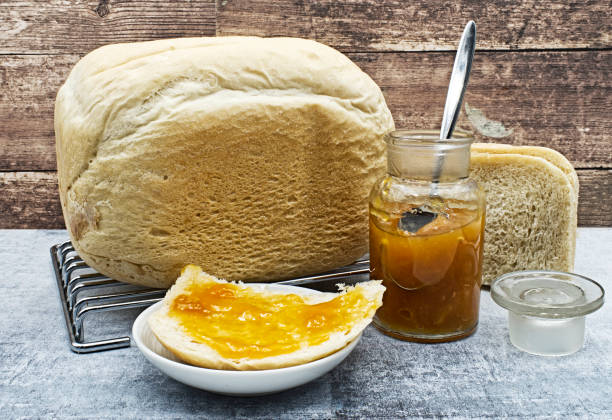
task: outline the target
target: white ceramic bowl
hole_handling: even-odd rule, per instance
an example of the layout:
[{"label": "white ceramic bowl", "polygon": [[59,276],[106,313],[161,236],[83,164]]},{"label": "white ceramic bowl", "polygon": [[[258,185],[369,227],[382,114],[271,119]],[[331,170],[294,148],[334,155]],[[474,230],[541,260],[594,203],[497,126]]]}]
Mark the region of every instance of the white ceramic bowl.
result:
[{"label": "white ceramic bowl", "polygon": [[[182,362],[159,342],[149,327],[147,320],[150,315],[161,307],[162,302],[158,302],[141,313],[135,321],[132,330],[133,338],[138,348],[149,361],[163,372],[172,378],[185,384],[211,392],[228,395],[239,396],[254,396],[275,393],[305,384],[323,375],[341,363],[351,352],[356,346],[362,335],[360,335],[345,347],[334,353],[321,359],[304,364],[280,369],[252,371],[236,371],[209,369],[193,366]],[[292,286],[272,285],[280,291],[302,294],[321,293],[313,290]]]}]

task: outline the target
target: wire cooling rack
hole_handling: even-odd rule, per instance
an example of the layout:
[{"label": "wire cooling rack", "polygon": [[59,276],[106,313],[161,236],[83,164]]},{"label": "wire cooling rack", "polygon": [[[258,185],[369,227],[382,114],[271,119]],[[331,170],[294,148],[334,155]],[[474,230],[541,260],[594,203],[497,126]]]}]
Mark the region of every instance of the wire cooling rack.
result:
[{"label": "wire cooling rack", "polygon": [[[85,341],[84,319],[94,313],[125,310],[147,307],[163,299],[166,290],[134,286],[114,280],[97,272],[88,266],[78,255],[70,240],[50,247],[51,260],[56,280],[67,329],[71,350],[77,353],[89,353],[126,347],[130,347],[130,336],[113,337],[100,340]],[[320,274],[295,278],[278,282],[280,284],[306,287],[322,291],[337,291],[336,283],[354,284],[369,279],[369,261],[366,257],[352,264],[338,269]]]}]

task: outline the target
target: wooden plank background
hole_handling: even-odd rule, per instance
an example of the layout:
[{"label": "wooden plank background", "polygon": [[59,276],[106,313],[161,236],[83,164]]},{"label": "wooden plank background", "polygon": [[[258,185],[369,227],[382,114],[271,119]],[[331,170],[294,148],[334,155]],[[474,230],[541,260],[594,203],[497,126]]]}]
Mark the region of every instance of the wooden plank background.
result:
[{"label": "wooden plank background", "polygon": [[0,4],[0,192],[0,228],[64,228],[56,185],[53,122],[54,96],[73,66],[84,54],[106,43],[138,41],[172,37],[230,35],[295,36],[317,39],[346,53],[381,86],[398,127],[433,128],[438,127],[458,37],[466,21],[474,18],[479,28],[477,51],[463,114],[458,126],[474,131],[478,140],[547,146],[561,151],[576,167],[580,180],[579,224],[583,226],[612,226],[612,3],[608,1],[539,1],[535,0],[478,2],[466,0],[452,2],[432,1],[288,0],[150,1],[5,1]]}]

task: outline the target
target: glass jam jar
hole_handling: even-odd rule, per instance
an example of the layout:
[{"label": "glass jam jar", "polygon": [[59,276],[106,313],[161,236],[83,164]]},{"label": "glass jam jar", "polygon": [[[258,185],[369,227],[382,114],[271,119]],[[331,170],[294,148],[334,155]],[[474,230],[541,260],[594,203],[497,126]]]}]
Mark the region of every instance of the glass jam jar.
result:
[{"label": "glass jam jar", "polygon": [[374,318],[374,325],[387,335],[406,340],[422,342],[441,342],[459,339],[474,333],[478,324],[480,289],[481,285],[485,211],[484,193],[473,180],[469,180],[470,147],[472,140],[469,134],[455,131],[453,139],[441,140],[437,131],[422,131],[397,130],[386,135],[388,165],[387,174],[374,185],[369,198],[370,248],[370,278],[381,280],[386,288],[382,304]]}]

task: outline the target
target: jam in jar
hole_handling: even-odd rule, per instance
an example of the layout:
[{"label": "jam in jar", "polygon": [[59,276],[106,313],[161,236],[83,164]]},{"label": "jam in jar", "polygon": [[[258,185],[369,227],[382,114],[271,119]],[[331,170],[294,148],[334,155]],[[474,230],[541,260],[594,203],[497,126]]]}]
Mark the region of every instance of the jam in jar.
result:
[{"label": "jam in jar", "polygon": [[[480,289],[481,283],[485,212],[484,194],[474,181],[468,179],[470,138],[467,134],[457,133],[455,139],[437,140],[437,133],[399,130],[387,135],[388,157],[388,174],[375,185],[370,196],[370,279],[381,279],[387,289],[383,298],[383,305],[374,316],[374,325],[386,334],[405,340],[425,342],[449,341],[468,336],[475,331],[478,323]],[[434,176],[434,168],[441,163],[442,172]]]}]

